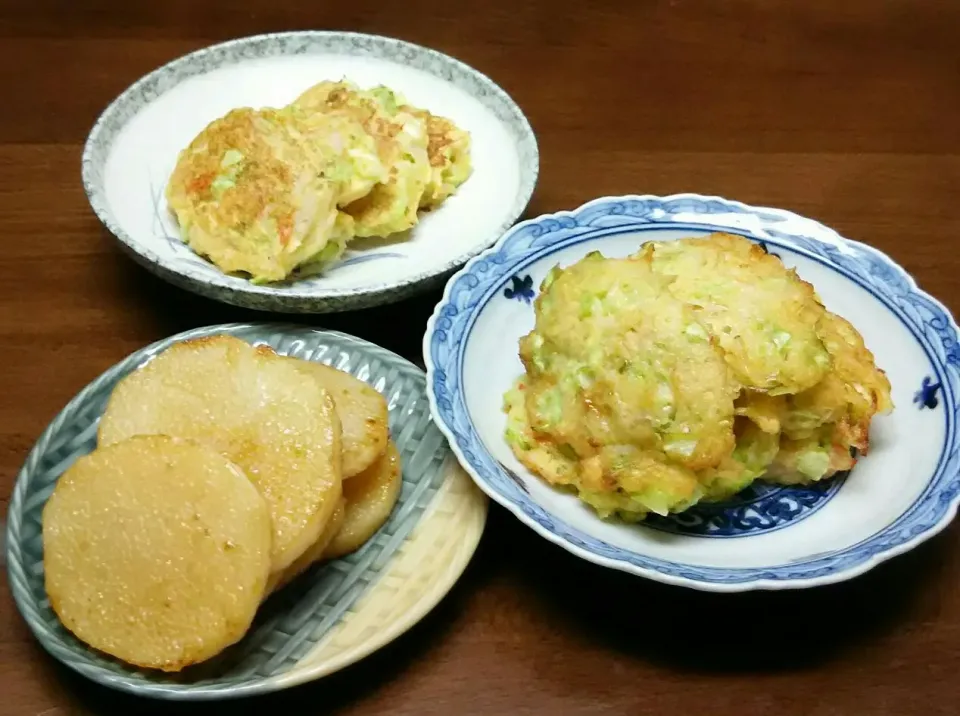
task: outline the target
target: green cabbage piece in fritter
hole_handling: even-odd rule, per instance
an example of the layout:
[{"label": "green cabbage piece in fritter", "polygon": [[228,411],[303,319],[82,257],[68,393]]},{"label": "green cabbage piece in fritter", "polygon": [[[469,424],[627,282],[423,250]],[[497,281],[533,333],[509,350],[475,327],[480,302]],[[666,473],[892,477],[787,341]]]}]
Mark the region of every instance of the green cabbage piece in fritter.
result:
[{"label": "green cabbage piece in fritter", "polygon": [[183,239],[199,254],[208,257],[225,273],[247,273],[254,282],[283,281],[297,267],[324,252],[338,256],[345,243],[336,207],[341,187],[321,175],[322,164],[317,155],[303,151],[292,129],[289,115],[273,110],[239,109],[209,124],[181,153],[166,189],[167,202],[177,218]]},{"label": "green cabbage piece in fritter", "polygon": [[627,520],[640,519],[650,512],[663,515],[682,510],[698,501],[702,493],[698,482],[691,472],[630,446],[616,446],[602,449],[588,461],[581,461],[569,444],[558,444],[532,430],[528,420],[526,384],[521,380],[505,397],[505,410],[508,416],[506,438],[514,453],[524,466],[551,484],[573,490],[602,517],[615,515]]},{"label": "green cabbage piece in fritter", "polygon": [[427,127],[422,119],[402,109],[390,90],[382,87],[364,91],[350,81],[319,83],[306,91],[293,103],[299,110],[314,115],[316,123],[321,124],[331,117],[345,116],[360,123],[373,140],[379,160],[387,169],[386,175],[369,191],[343,208],[354,219],[354,231],[357,237],[385,236],[410,229],[418,223],[418,209],[431,174],[427,150],[428,144]]},{"label": "green cabbage piece in fritter", "polygon": [[716,465],[734,449],[733,402],[737,389],[721,356],[686,306],[664,290],[665,280],[653,273],[645,261],[634,259],[607,259],[595,254],[564,270],[556,269],[545,280],[536,303],[536,329],[521,340],[521,356],[527,371],[525,403],[533,434],[563,450],[578,462],[577,486],[584,498],[599,504],[599,496],[625,491],[633,499],[653,485],[669,494],[664,498],[642,500],[648,510],[659,512],[685,508],[699,489],[694,471]]},{"label": "green cabbage piece in fritter", "polygon": [[525,375],[507,397],[507,441],[525,466],[551,483],[571,487],[600,514],[640,520],[648,511],[663,514],[685,510],[700,500],[726,500],[759,478],[784,484],[809,483],[849,469],[867,449],[871,418],[892,408],[889,383],[853,325],[824,309],[815,292],[777,259],[740,237],[714,233],[709,237],[651,243],[630,259],[607,259],[594,252],[567,269],[556,268],[544,279],[536,304],[536,328],[519,342]]},{"label": "green cabbage piece in fritter", "polygon": [[744,387],[764,390],[772,394],[796,393],[813,386],[823,378],[830,366],[830,356],[815,328],[824,310],[811,286],[785,267],[779,259],[766,253],[757,245],[741,237],[724,234],[715,234],[707,237],[647,243],[642,251],[658,274],[672,278],[669,290],[676,297],[692,307],[699,321],[723,350],[729,366]]}]

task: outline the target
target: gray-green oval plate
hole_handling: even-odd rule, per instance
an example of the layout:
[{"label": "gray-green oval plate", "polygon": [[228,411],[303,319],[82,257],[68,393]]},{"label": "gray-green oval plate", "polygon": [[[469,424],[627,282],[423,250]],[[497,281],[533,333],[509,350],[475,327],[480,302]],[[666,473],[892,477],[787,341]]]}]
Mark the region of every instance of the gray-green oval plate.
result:
[{"label": "gray-green oval plate", "polygon": [[[380,347],[341,333],[281,324],[229,324],[191,330],[150,345],[119,362],[82,390],[48,426],[30,453],[16,481],[9,507],[6,549],[10,584],[17,607],[44,648],[68,667],[107,686],[145,696],[176,700],[222,699],[272,691],[304,683],[345,667],[391,641],[423,617],[455,583],[475,550],[484,526],[488,502],[458,465],[430,416],[424,373],[408,361]],[[400,450],[403,470],[402,493],[390,519],[360,550],[344,558],[314,568],[266,602],[246,638],[213,660],[172,675],[129,667],[84,645],[63,627],[50,606],[44,587],[41,511],[59,476],[79,457],[95,449],[97,424],[116,382],[177,341],[228,333],[255,344],[268,344],[282,354],[322,362],[347,371],[377,388],[388,401],[391,436]]]}]

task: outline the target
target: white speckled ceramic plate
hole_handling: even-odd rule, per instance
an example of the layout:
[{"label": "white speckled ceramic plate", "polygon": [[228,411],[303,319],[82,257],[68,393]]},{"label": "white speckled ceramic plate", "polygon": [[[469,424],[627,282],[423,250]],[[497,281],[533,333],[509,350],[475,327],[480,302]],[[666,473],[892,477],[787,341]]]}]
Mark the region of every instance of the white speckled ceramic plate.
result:
[{"label": "white speckled ceramic plate", "polygon": [[[84,187],[98,217],[141,264],[171,283],[214,299],[256,309],[289,312],[327,312],[355,309],[396,300],[427,287],[490,245],[522,214],[534,190],[540,165],[536,139],[525,116],[507,94],[489,78],[453,58],[419,46],[390,38],[343,32],[291,32],[248,37],[209,47],[172,61],[133,84],[105,110],[92,129],[83,154],[82,167]],[[345,77],[365,87],[383,83],[405,95],[411,103],[450,118],[471,133],[474,172],[458,193],[429,215],[403,240],[358,242],[326,275],[278,285],[258,286],[224,273],[185,247],[162,194],[179,152],[211,121],[237,107],[284,106],[316,82]]]},{"label": "white speckled ceramic plate", "polygon": [[[9,505],[6,553],[10,587],[17,606],[42,645],[60,661],[85,676],[113,688],[155,698],[189,700],[232,698],[282,689],[324,676],[359,660],[394,639],[420,620],[453,586],[474,553],[485,524],[488,502],[458,465],[430,416],[423,371],[402,358],[370,343],[340,333],[278,324],[232,324],[196,329],[150,345],[125,358],[88,385],[54,419],[33,448],[16,482]],[[386,524],[357,552],[311,569],[267,601],[245,638],[213,660],[172,675],[133,669],[88,648],[62,627],[45,594],[41,524],[42,509],[60,475],[80,456],[94,450],[99,419],[116,382],[177,341],[217,334],[230,334],[254,344],[268,344],[282,354],[324,363],[348,371],[378,389],[388,401],[391,436],[401,454],[403,485],[398,503]]]}]

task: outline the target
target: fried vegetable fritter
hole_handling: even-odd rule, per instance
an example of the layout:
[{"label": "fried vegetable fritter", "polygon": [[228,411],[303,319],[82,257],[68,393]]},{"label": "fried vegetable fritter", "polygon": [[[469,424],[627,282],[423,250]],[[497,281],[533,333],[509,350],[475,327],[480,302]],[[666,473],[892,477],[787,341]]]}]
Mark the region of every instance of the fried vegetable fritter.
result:
[{"label": "fried vegetable fritter", "polygon": [[768,481],[786,485],[805,484],[829,478],[840,472],[848,471],[854,467],[857,459],[839,432],[839,424],[825,424],[806,437],[798,439],[782,438],[780,445],[780,450],[765,476]]},{"label": "fried vegetable fritter", "polygon": [[791,484],[823,479],[850,468],[867,449],[872,416],[892,410],[889,382],[851,323],[826,311],[813,289],[778,259],[744,238],[715,233],[707,237],[648,243],[633,257],[612,260],[594,252],[566,269],[554,268],[541,283],[534,330],[519,341],[525,373],[505,398],[506,438],[520,462],[552,484],[570,487],[602,516],[616,514],[629,519],[684,510],[701,500],[725,500],[760,478]]},{"label": "fried vegetable fritter", "polygon": [[873,356],[854,327],[842,317],[827,313],[818,325],[818,332],[831,357],[831,370],[819,384],[799,394],[787,396],[782,421],[784,438],[781,453],[767,477],[772,481],[787,484],[805,483],[831,477],[837,473],[852,469],[858,457],[868,454],[870,424],[874,415],[888,413],[892,408],[889,379],[875,365]]},{"label": "fried vegetable fritter", "polygon": [[383,86],[366,92],[348,81],[320,83],[304,92],[293,104],[314,117],[316,122],[321,123],[331,116],[347,116],[359,121],[375,140],[380,160],[389,169],[386,177],[369,192],[346,206],[345,211],[353,218],[355,235],[359,237],[382,236],[411,229],[418,221],[418,208],[431,173],[427,150],[427,127],[423,120],[400,108],[392,92]]},{"label": "fried vegetable fritter", "polygon": [[472,175],[472,162],[470,152],[470,135],[465,131],[457,127],[451,120],[405,104],[402,109],[425,122],[428,136],[428,144],[427,148],[430,167],[430,176],[420,201],[420,207],[427,210],[435,208],[452,195]]},{"label": "fried vegetable fritter", "polygon": [[[606,259],[595,253],[566,270],[555,269],[546,280],[537,303],[537,328],[521,340],[520,355],[527,370],[526,407],[534,436],[546,438],[577,463],[575,483],[583,497],[603,510],[603,494],[623,491],[647,510],[662,512],[687,505],[697,491],[696,470],[717,465],[734,447],[733,417],[737,389],[722,356],[693,317],[691,309],[666,291],[667,281],[653,272],[644,259]],[[643,497],[651,485],[658,493],[656,500]]]},{"label": "fried vegetable fritter", "polygon": [[471,176],[470,135],[447,119],[407,104],[404,99],[383,85],[364,90],[348,80],[321,82],[302,93],[293,103],[281,109],[238,108],[213,121],[181,152],[165,190],[168,206],[176,217],[183,241],[226,273],[245,276],[256,284],[321,274],[343,254],[349,241],[356,237],[382,237],[407,231],[418,225],[420,212],[435,209]]},{"label": "fried vegetable fritter", "polygon": [[[199,254],[207,257],[226,273],[247,273],[255,283],[283,280],[302,263],[333,260],[340,255],[353,229],[349,217],[340,218],[337,208],[343,186],[325,175],[337,172],[348,149],[345,143],[340,151],[304,148],[318,143],[305,143],[295,129],[295,115],[280,111],[239,109],[213,122],[182,152],[166,189],[167,199],[178,220],[184,240]],[[333,131],[327,139],[334,147],[347,138]]]},{"label": "fried vegetable fritter", "polygon": [[669,289],[673,295],[693,308],[699,321],[723,350],[729,365],[743,386],[776,394],[795,393],[813,386],[823,378],[830,366],[830,357],[817,332],[818,321],[825,312],[812,287],[798,278],[795,272],[785,268],[780,260],[744,238],[727,234],[714,234],[707,237],[647,243],[641,254],[650,259],[656,273],[674,278]]}]

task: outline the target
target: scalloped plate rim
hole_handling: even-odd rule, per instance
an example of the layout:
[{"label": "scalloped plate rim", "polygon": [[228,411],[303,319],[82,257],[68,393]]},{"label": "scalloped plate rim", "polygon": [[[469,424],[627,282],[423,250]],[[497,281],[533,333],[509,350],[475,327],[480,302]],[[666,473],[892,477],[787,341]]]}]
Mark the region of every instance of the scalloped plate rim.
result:
[{"label": "scalloped plate rim", "polygon": [[[830,242],[815,237],[803,237],[812,243],[871,254],[902,278],[912,293],[925,299],[948,319],[948,327],[956,338],[960,333],[960,328],[951,312],[943,303],[920,288],[915,278],[886,253],[872,246],[842,237],[837,231],[819,222],[789,210],[748,204],[716,195],[683,192],[667,195],[643,194],[610,195],[594,198],[573,209],[548,213],[519,222],[503,234],[495,244],[471,259],[447,281],[443,294],[428,320],[422,346],[427,375],[427,389],[431,412],[435,422],[447,438],[452,450],[465,470],[484,492],[543,538],[587,561],[670,585],[723,593],[765,590],[772,591],[809,588],[842,582],[864,574],[885,562],[909,551],[939,534],[955,519],[960,507],[960,491],[953,495],[940,519],[922,532],[896,545],[871,554],[857,564],[816,577],[779,579],[762,578],[740,581],[709,581],[659,571],[595,553],[546,528],[526,513],[521,505],[502,493],[484,477],[466,456],[458,441],[458,436],[441,412],[435,388],[438,370],[432,352],[438,323],[459,282],[472,274],[477,264],[499,253],[509,241],[531,227],[540,226],[552,220],[576,219],[593,209],[617,203],[691,201],[723,204],[738,214],[756,217],[761,214],[806,225],[831,238]],[[498,282],[471,308],[470,323],[476,318],[478,306],[486,304],[504,284]],[[764,240],[804,255],[815,256],[802,247],[770,237]],[[923,497],[934,476],[912,504],[880,531],[902,519]],[[523,253],[524,258],[549,255],[549,244]],[[729,226],[730,233],[754,234],[743,227]],[[698,565],[671,562],[678,568],[699,569]],[[531,500],[534,506],[558,521],[548,510]],[[790,564],[770,565],[769,570],[788,568]],[[942,371],[947,367],[936,360],[936,369]],[[945,437],[944,454],[949,446],[949,434]],[[694,222],[684,228],[699,230]],[[959,438],[954,424],[954,443]],[[705,224],[700,230],[714,228]],[[839,270],[846,280],[854,281]],[[671,561],[655,558],[665,564]]]}]

